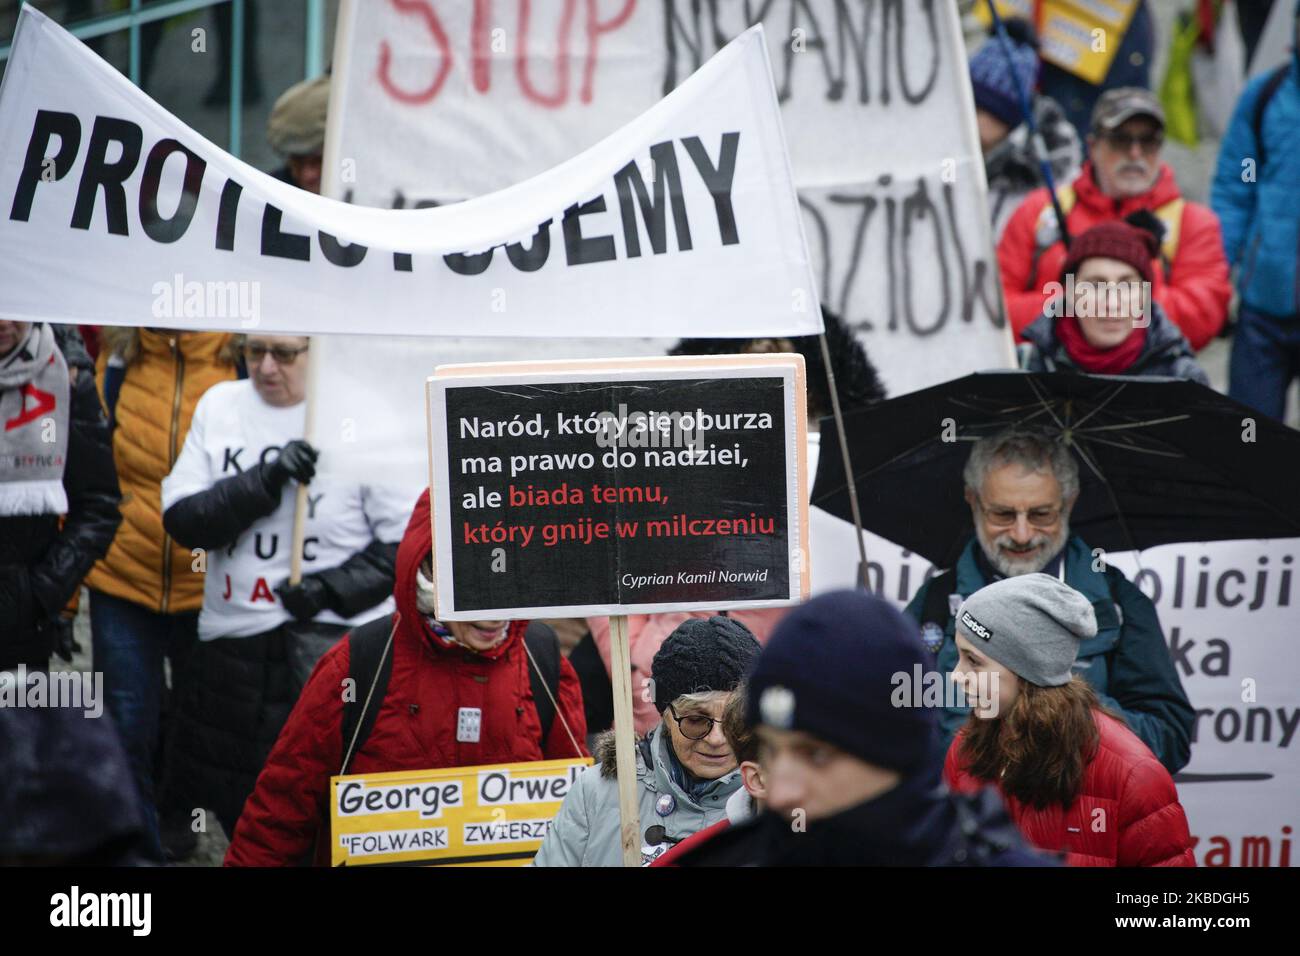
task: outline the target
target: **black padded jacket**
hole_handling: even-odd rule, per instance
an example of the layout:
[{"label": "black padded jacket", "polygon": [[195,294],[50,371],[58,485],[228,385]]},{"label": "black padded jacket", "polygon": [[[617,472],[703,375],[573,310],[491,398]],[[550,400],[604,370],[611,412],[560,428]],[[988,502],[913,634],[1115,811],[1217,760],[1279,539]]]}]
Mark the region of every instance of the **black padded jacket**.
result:
[{"label": "black padded jacket", "polygon": [[69,504],[66,516],[53,514],[0,517],[0,583],[6,607],[14,609],[0,625],[0,670],[23,664],[36,669],[47,665],[55,646],[60,615],[95,562],[107,552],[120,523],[120,493],[113,456],[109,425],[96,388],[93,365],[75,327],[55,325],[56,340],[69,366],[70,384],[69,434],[63,482]]},{"label": "black padded jacket", "polygon": [[[217,481],[211,488],[176,501],[163,515],[164,529],[183,547],[212,549],[230,546],[257,521],[272,514],[280,504],[282,490],[269,477],[269,462]],[[310,575],[325,583],[328,593],[327,607],[344,618],[350,618],[382,602],[392,593],[395,579],[395,563],[398,543],[374,540],[339,565]]]}]

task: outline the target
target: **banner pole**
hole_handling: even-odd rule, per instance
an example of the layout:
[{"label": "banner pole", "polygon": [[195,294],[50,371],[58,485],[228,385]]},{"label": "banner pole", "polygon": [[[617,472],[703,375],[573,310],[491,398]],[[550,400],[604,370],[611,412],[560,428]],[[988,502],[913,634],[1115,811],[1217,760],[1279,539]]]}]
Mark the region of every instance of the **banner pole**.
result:
[{"label": "banner pole", "polygon": [[[342,193],[339,156],[340,141],[339,128],[343,111],[342,85],[331,82],[321,174],[321,195],[340,200]],[[314,447],[318,369],[323,358],[323,336],[308,340],[315,348],[308,352],[304,428],[303,439]],[[301,582],[308,497],[308,487],[300,483],[297,488],[292,529],[290,584],[295,585]],[[341,0],[336,21],[336,34],[332,65],[346,71],[350,48],[351,30],[356,12],[353,0]]]},{"label": "banner pole", "polygon": [[630,650],[626,615],[610,616],[611,632],[611,647],[610,654],[616,752],[616,762],[621,828],[621,838],[624,866],[639,866],[641,861],[639,848],[640,824],[636,785],[635,741],[632,700]]},{"label": "banner pole", "polygon": [[[308,499],[308,484],[298,483],[296,491],[292,533],[289,585],[298,585],[301,581]],[[309,349],[305,354],[309,356],[306,380],[305,399],[306,403],[303,436],[305,441],[314,446],[315,420],[318,356],[312,357]]]},{"label": "banner pole", "polygon": [[855,480],[852,468],[846,432],[827,339],[824,332],[818,336],[832,404],[832,410],[838,436],[841,455],[844,466],[851,511],[860,558],[861,583],[864,590],[870,590],[864,531],[861,520]]}]

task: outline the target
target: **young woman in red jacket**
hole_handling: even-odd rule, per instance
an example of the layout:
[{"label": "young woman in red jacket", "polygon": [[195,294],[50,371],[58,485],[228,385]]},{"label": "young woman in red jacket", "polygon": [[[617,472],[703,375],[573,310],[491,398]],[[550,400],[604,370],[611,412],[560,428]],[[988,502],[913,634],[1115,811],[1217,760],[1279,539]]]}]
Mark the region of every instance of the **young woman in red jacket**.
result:
[{"label": "young woman in red jacket", "polygon": [[945,765],[945,777],[952,790],[969,793],[991,783],[1001,791],[1009,813],[1029,843],[1041,849],[1064,853],[1069,866],[1195,866],[1188,826],[1172,778],[1144,743],[1102,705],[1087,683],[1070,673],[1078,643],[1097,632],[1093,607],[1082,595],[1051,575],[1036,573],[1001,579],[970,596],[958,611],[955,637],[960,656],[953,675],[972,705],[971,719],[953,741]]}]

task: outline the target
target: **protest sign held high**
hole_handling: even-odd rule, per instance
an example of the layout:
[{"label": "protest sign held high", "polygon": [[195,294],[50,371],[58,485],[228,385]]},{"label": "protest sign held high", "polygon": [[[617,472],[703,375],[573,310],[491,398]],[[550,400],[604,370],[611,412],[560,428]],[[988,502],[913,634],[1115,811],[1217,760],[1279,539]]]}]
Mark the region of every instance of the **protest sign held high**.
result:
[{"label": "protest sign held high", "polygon": [[802,359],[797,356],[740,356],[703,359],[651,359],[445,367],[429,382],[434,541],[439,611],[442,620],[533,617],[770,606],[793,603],[807,594],[807,508],[803,488],[805,411]]},{"label": "protest sign held high", "polygon": [[[557,335],[696,334],[813,333],[821,327],[761,31],[748,32],[640,118],[540,176],[451,208],[401,211],[366,209],[311,195],[239,162],[175,119],[53,22],[25,6],[0,98],[0,262],[24,280],[0,287],[0,315],[13,319],[151,326],[298,333]],[[608,317],[598,325],[585,320],[593,311]]]}]

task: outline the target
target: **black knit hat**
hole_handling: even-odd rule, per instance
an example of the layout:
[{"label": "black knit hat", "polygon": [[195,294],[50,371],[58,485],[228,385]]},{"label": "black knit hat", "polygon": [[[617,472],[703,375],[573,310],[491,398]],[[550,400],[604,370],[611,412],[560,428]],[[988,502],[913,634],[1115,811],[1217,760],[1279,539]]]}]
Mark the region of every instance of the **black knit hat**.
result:
[{"label": "black knit hat", "polygon": [[651,663],[656,710],[662,714],[674,700],[685,694],[733,690],[743,679],[758,655],[760,647],[754,635],[742,624],[728,617],[714,616],[708,619],[692,618],[682,622],[662,644]]}]

